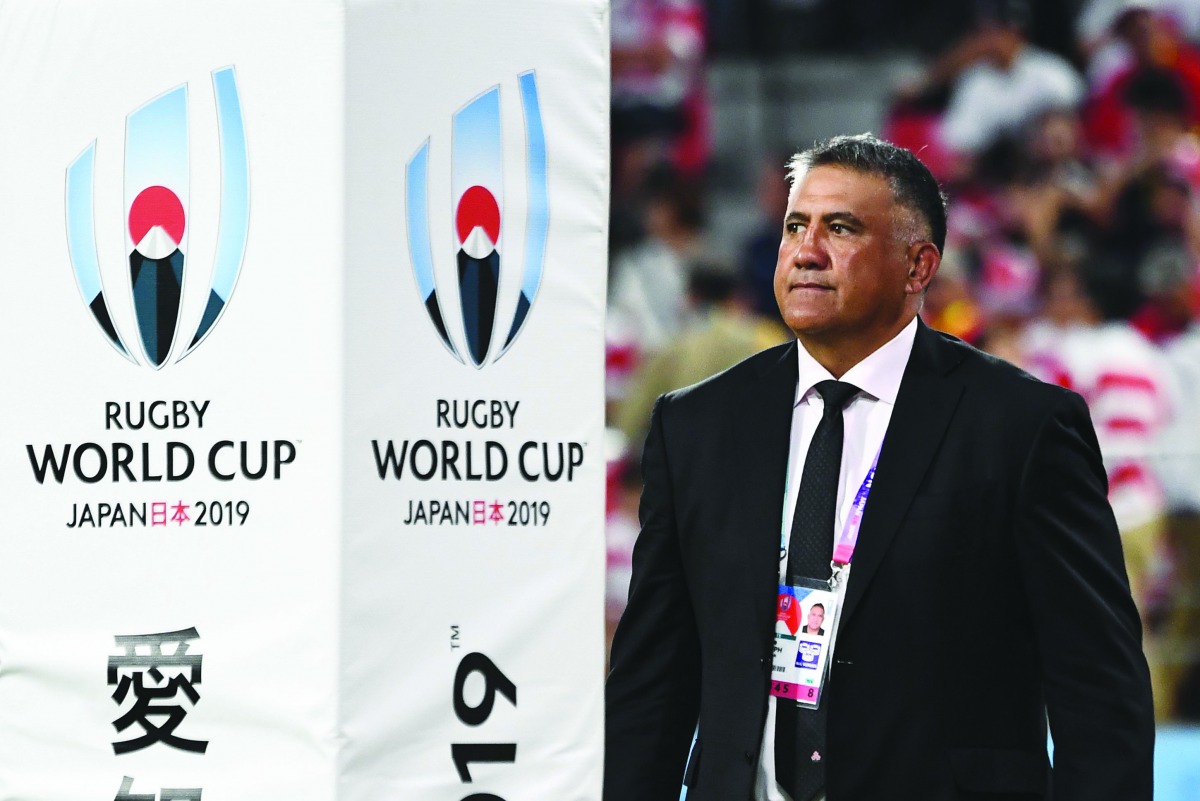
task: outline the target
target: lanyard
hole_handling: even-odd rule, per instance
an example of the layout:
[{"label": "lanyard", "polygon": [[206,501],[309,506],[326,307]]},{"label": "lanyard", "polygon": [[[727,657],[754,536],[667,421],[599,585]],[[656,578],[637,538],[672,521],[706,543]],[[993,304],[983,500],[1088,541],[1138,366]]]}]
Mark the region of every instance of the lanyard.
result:
[{"label": "lanyard", "polygon": [[855,549],[867,500],[871,490],[878,460],[878,451],[870,468],[855,496],[850,513],[843,527],[842,532],[835,544],[832,562],[835,570],[850,563]]},{"label": "lanyard", "polygon": [[[835,544],[831,566],[836,578],[851,561],[856,545],[866,504],[871,490],[880,452],[882,448],[881,444],[863,481],[855,495],[850,513]],[[780,555],[781,561],[786,557],[790,536],[790,522],[785,508],[784,519],[785,523],[781,528],[781,536]]]}]

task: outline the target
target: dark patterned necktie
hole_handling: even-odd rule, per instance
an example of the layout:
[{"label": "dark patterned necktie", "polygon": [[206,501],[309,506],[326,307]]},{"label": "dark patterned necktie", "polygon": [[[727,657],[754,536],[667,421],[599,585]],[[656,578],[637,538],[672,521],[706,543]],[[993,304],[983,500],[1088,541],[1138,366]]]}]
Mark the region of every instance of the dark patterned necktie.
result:
[{"label": "dark patterned necktie", "polygon": [[[788,550],[788,560],[785,578],[789,584],[801,577],[825,580],[830,577],[836,519],[837,498],[844,436],[843,407],[860,389],[845,382],[825,380],[815,386],[824,401],[824,411],[807,451],[797,496]],[[827,699],[816,709],[801,708],[788,699],[778,699],[775,732],[775,762],[777,782],[797,801],[811,801],[825,786],[824,754],[825,750]]]}]

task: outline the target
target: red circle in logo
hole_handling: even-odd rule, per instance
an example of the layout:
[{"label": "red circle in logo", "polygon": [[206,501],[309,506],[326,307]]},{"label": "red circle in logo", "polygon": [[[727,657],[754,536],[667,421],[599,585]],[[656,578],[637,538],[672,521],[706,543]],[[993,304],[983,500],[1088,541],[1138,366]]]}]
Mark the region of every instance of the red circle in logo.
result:
[{"label": "red circle in logo", "polygon": [[481,226],[493,245],[498,241],[500,223],[500,212],[496,199],[488,189],[478,185],[474,185],[466,190],[459,201],[456,213],[456,231],[460,243],[465,243],[472,230]]},{"label": "red circle in logo", "polygon": [[177,246],[181,240],[185,226],[185,216],[182,204],[174,192],[164,186],[149,186],[138,194],[131,206],[129,214],[129,232],[135,245],[141,242],[151,228],[157,226],[162,228]]}]

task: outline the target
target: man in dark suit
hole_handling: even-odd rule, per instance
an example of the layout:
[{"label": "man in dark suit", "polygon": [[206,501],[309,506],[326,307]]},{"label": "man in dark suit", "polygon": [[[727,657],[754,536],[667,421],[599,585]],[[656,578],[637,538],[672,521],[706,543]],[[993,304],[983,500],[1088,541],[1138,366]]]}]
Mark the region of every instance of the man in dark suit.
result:
[{"label": "man in dark suit", "polygon": [[[945,204],[933,178],[912,154],[868,136],[835,138],[797,156],[774,284],[781,313],[799,341],[763,352],[698,385],[663,396],[654,409],[643,458],[644,487],[628,608],[616,632],[607,689],[606,801],[676,800],[687,763],[688,801],[858,801],[1051,798],[1055,801],[1150,800],[1153,726],[1148,676],[1095,436],[1083,400],[924,326],[917,318],[924,291],[936,273],[945,236]],[[824,621],[835,649],[818,719],[769,694],[777,599],[792,521],[807,445],[822,414],[823,383],[835,379],[855,386],[846,407],[835,532],[846,532],[859,482],[869,491],[848,575],[839,587],[840,613]],[[821,721],[810,764],[776,752],[777,720]],[[815,793],[781,781],[790,772],[820,779]],[[1047,721],[1056,746],[1053,770],[1045,753]],[[922,609],[922,626],[912,626],[913,609]]]}]

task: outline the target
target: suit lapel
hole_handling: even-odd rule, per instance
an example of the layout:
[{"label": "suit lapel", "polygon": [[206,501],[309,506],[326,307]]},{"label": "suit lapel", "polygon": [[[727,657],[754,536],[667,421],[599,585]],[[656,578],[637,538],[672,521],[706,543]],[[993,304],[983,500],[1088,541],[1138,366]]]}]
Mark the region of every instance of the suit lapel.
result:
[{"label": "suit lapel", "polygon": [[842,614],[843,625],[851,617],[882,561],[942,441],[946,429],[963,391],[961,383],[948,378],[947,373],[961,358],[954,348],[920,322],[913,350],[904,374],[882,448],[871,492],[865,509]]},{"label": "suit lapel", "polygon": [[779,359],[768,362],[758,377],[741,387],[745,394],[734,407],[739,410],[733,443],[729,455],[739,485],[733,495],[734,508],[732,517],[745,538],[744,547],[746,576],[735,591],[749,593],[756,620],[761,629],[768,632],[773,624],[777,585],[780,525],[784,499],[790,431],[798,368],[794,342],[781,349]]}]

